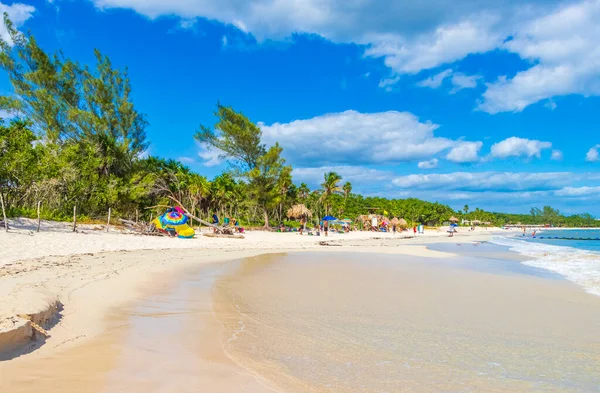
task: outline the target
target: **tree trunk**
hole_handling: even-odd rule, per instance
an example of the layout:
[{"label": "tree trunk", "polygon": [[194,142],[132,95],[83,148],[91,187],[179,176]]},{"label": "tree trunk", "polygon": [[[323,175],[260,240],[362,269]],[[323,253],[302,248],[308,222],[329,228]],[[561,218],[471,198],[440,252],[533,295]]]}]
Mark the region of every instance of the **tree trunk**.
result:
[{"label": "tree trunk", "polygon": [[40,232],[40,226],[41,222],[40,217],[40,213],[41,201],[38,201],[37,208],[37,217],[38,221],[37,226],[37,232]]},{"label": "tree trunk", "polygon": [[3,217],[5,229],[6,232],[8,232],[8,222],[6,216],[4,201],[4,199],[2,194],[0,191],[0,201]]},{"label": "tree trunk", "polygon": [[77,219],[76,218],[76,206],[74,206],[73,213],[73,232],[76,232]]},{"label": "tree trunk", "polygon": [[265,229],[269,228],[269,218],[267,208],[264,208],[263,212],[264,222],[264,227]]},{"label": "tree trunk", "polygon": [[[108,217],[106,231],[108,234],[110,226],[111,212],[111,208],[109,208],[108,211]],[[137,224],[137,219],[136,222]]]}]

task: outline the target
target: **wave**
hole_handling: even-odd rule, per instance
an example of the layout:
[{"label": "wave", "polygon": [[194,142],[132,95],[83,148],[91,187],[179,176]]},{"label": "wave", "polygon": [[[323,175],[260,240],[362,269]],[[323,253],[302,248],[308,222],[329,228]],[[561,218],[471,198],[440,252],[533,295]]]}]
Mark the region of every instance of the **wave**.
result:
[{"label": "wave", "polygon": [[509,237],[496,237],[492,239],[492,243],[503,246],[507,246],[513,251],[517,252],[532,259],[521,262],[526,265],[544,269],[558,273],[567,279],[581,286],[589,293],[600,296],[600,253],[592,251],[585,250],[564,246],[559,246],[540,243],[535,243]]}]

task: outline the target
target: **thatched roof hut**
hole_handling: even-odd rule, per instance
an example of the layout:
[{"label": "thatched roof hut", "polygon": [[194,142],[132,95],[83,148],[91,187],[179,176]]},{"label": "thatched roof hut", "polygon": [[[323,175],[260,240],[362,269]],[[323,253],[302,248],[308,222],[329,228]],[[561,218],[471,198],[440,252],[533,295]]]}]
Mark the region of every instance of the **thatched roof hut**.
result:
[{"label": "thatched roof hut", "polygon": [[398,223],[397,225],[401,226],[402,227],[407,227],[408,225],[407,221],[403,218],[401,218]]},{"label": "thatched roof hut", "polygon": [[288,210],[286,215],[288,218],[292,218],[296,219],[299,218],[303,216],[312,217],[312,212],[303,204],[296,204],[298,205],[294,205],[289,209]]},{"label": "thatched roof hut", "polygon": [[399,221],[400,220],[396,217],[395,217],[389,222],[394,225],[398,225]]},{"label": "thatched roof hut", "polygon": [[451,222],[458,222],[459,220],[459,219],[453,216],[448,220]]}]

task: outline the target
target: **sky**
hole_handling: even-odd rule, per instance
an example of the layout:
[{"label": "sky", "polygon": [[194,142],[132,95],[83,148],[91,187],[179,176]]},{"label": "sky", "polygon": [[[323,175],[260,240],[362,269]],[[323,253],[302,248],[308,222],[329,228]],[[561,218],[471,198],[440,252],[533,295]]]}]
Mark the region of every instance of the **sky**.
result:
[{"label": "sky", "polygon": [[[196,143],[192,137],[201,125],[214,126],[217,101],[242,112],[261,127],[266,144],[281,143],[286,161],[294,166],[294,180],[318,188],[326,171],[337,171],[360,194],[393,198],[415,197],[448,204],[457,210],[468,204],[471,209],[527,213],[532,206],[551,205],[568,214],[587,212],[600,216],[600,45],[600,0],[574,1],[532,0],[455,0],[203,0],[0,0],[0,11],[7,12],[21,31],[31,32],[47,52],[62,50],[65,56],[92,65],[94,47],[110,57],[115,67],[128,68],[135,105],[148,119],[149,154],[179,160],[210,179],[228,167],[218,153]],[[11,94],[6,76],[0,76],[0,90]]]}]

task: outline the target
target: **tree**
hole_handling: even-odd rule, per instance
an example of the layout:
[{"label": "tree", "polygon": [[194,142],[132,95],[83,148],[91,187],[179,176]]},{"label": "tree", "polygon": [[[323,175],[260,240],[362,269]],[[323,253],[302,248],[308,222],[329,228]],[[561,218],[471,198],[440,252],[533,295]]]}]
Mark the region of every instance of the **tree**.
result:
[{"label": "tree", "polygon": [[342,188],[343,190],[345,200],[349,199],[348,198],[348,197],[352,191],[352,186],[350,182],[346,182],[343,186]]},{"label": "tree", "polygon": [[463,210],[465,215],[467,215],[469,211],[469,207],[466,203],[466,205],[464,205]]},{"label": "tree", "polygon": [[309,195],[310,194],[310,190],[308,186],[305,183],[301,183],[298,189],[298,196],[301,200],[305,200]]},{"label": "tree", "polygon": [[324,183],[321,184],[322,187],[321,202],[323,202],[325,206],[325,214],[328,215],[329,211],[329,199],[331,195],[340,193],[342,189],[340,188],[339,183],[342,179],[340,175],[335,172],[329,172],[324,174]]},{"label": "tree", "polygon": [[241,113],[235,112],[231,107],[227,107],[218,103],[215,115],[219,119],[213,128],[208,127],[201,125],[200,130],[194,135],[195,139],[222,153],[220,158],[233,160],[233,162],[242,166],[242,171],[250,171],[257,167],[259,159],[267,152],[265,145],[261,142],[262,132],[259,127],[254,124],[245,116]]},{"label": "tree", "polygon": [[259,157],[256,166],[248,172],[247,177],[249,181],[249,186],[250,196],[255,200],[257,204],[263,212],[264,224],[265,229],[269,227],[269,218],[268,211],[278,203],[280,196],[278,187],[281,183],[281,179],[286,176],[291,172],[291,168],[284,165],[285,161],[281,156],[282,149],[277,143],[263,155]]}]

